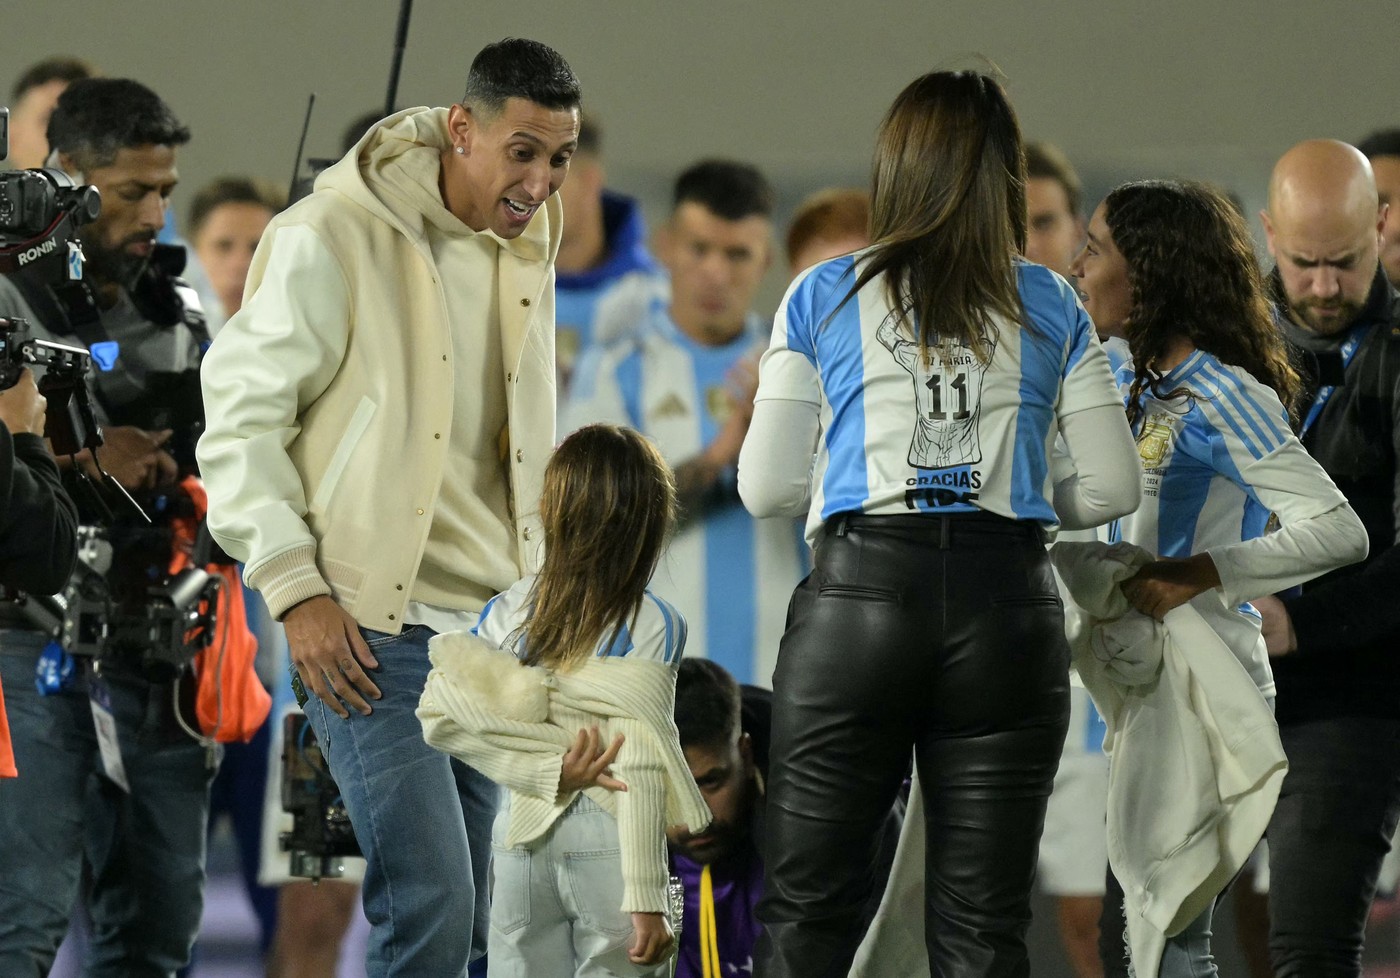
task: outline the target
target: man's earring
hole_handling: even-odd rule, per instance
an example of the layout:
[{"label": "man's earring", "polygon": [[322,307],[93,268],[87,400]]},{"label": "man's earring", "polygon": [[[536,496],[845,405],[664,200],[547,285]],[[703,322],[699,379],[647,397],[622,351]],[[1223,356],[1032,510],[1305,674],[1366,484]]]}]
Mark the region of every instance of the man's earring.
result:
[{"label": "man's earring", "polygon": [[464,155],[465,153],[464,147],[459,145],[455,147],[455,152],[459,155]]}]

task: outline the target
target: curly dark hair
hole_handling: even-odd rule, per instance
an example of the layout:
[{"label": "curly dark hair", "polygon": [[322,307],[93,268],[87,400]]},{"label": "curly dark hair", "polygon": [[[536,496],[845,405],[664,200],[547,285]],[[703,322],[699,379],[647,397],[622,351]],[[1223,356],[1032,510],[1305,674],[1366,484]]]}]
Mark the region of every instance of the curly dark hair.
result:
[{"label": "curly dark hair", "polygon": [[1167,399],[1177,393],[1158,390],[1163,376],[1152,367],[1178,336],[1225,363],[1241,367],[1274,391],[1292,418],[1302,384],[1272,318],[1262,276],[1244,220],[1225,194],[1205,183],[1143,180],[1118,186],[1104,201],[1104,217],[1116,247],[1127,263],[1132,305],[1124,326],[1136,371],[1127,407],[1129,420],[1135,426],[1141,412],[1140,398],[1144,387]]}]

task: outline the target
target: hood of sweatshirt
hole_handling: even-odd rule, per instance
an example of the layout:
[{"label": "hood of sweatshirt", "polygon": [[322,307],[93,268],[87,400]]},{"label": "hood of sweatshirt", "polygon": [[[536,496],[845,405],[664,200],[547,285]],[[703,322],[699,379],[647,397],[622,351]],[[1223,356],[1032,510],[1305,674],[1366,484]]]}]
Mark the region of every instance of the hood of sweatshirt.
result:
[{"label": "hood of sweatshirt", "polygon": [[439,188],[442,154],[451,148],[446,108],[417,107],[393,114],[371,129],[342,159],[322,173],[316,180],[316,190],[336,190],[385,220],[422,248],[428,249],[427,229],[430,225],[446,235],[466,236],[478,233],[489,234],[500,246],[526,261],[544,261],[552,252],[548,208],[542,206],[518,238],[502,239],[489,230],[475,232],[446,209]]}]

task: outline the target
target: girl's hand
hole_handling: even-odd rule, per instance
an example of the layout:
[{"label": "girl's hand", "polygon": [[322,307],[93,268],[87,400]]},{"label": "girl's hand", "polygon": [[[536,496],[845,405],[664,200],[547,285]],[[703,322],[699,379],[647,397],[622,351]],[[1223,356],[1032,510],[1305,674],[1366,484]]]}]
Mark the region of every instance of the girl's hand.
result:
[{"label": "girl's hand", "polygon": [[642,966],[652,966],[664,960],[674,943],[674,935],[666,915],[659,913],[632,912],[631,917],[634,930],[634,941],[628,952],[630,962]]},{"label": "girl's hand", "polygon": [[1142,567],[1135,576],[1121,584],[1121,590],[1131,605],[1139,611],[1159,621],[1170,611],[1186,603],[1199,594],[1221,584],[1217,570],[1208,553],[1201,553],[1185,559],[1159,559]]},{"label": "girl's hand", "polygon": [[596,785],[613,791],[626,791],[628,786],[610,775],[608,769],[616,758],[625,739],[620,733],[606,750],[601,749],[599,732],[596,726],[580,730],[572,747],[562,758],[559,786],[560,796]]}]

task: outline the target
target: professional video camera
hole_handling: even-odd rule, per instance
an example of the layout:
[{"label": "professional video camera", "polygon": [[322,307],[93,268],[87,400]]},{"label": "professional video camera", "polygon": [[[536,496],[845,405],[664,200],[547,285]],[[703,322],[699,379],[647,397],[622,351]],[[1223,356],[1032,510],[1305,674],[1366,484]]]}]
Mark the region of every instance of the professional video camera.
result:
[{"label": "professional video camera", "polygon": [[[57,169],[0,171],[0,274],[45,285],[66,311],[91,316],[92,298],[82,286],[83,251],[75,230],[93,220],[100,214],[100,196],[94,187],[76,185],[68,175]],[[38,386],[48,401],[46,432],[56,454],[69,455],[102,445],[87,383],[92,357],[84,348],[33,338],[25,319],[0,319],[0,390],[13,386],[25,366],[44,367]],[[0,108],[0,161],[8,156],[8,109]]]},{"label": "professional video camera", "polygon": [[[101,209],[100,195],[95,187],[77,185],[64,171],[46,168],[0,172],[0,274],[34,275],[46,281],[79,280],[82,276],[82,249],[75,232],[77,227],[95,220]],[[8,109],[0,107],[0,161],[8,157]]]},{"label": "professional video camera", "polygon": [[282,808],[293,816],[293,829],[281,835],[281,848],[290,853],[290,875],[314,879],[341,877],[344,872],[343,857],[362,855],[340,793],[332,778],[308,720],[302,713],[292,713],[284,718]]},{"label": "professional video camera", "polygon": [[45,433],[56,456],[72,455],[82,450],[100,447],[102,440],[87,382],[92,362],[90,352],[80,347],[32,338],[27,320],[0,318],[0,391],[11,387],[18,381],[22,368],[33,365],[44,368],[37,385],[47,401]]}]

